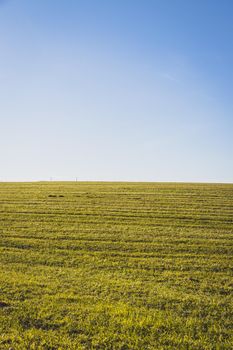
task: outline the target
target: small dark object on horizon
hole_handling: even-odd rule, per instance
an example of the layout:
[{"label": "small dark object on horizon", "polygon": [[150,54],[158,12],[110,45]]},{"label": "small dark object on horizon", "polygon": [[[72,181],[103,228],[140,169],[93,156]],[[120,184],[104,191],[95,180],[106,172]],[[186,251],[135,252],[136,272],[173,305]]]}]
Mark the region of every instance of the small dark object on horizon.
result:
[{"label": "small dark object on horizon", "polygon": [[47,196],[50,197],[55,198],[60,197],[64,197],[64,195],[54,195],[51,194]]}]

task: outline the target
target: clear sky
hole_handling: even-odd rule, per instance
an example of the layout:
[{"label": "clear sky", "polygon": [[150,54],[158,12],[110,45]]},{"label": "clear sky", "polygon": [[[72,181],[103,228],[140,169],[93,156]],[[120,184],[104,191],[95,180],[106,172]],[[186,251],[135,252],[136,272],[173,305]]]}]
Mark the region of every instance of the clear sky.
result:
[{"label": "clear sky", "polygon": [[227,0],[31,0],[0,0],[0,181],[53,180],[97,180],[233,182],[233,0]]}]

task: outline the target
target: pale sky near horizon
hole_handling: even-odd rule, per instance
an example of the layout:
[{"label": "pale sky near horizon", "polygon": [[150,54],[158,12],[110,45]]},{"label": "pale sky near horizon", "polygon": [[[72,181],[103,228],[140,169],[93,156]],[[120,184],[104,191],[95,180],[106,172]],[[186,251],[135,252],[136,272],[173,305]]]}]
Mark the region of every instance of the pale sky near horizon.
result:
[{"label": "pale sky near horizon", "polygon": [[222,182],[233,182],[233,2],[229,0],[44,0],[37,1],[23,0],[2,0],[0,6],[0,181],[63,180],[151,181]]}]

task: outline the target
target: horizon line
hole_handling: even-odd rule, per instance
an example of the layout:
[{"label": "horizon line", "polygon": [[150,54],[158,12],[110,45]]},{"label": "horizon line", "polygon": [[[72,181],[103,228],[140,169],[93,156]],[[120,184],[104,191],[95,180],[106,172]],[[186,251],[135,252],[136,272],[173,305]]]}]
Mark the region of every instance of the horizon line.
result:
[{"label": "horizon line", "polygon": [[204,184],[233,185],[233,182],[229,182],[201,181],[152,181],[132,180],[27,180],[7,180],[1,181],[0,179],[0,184],[15,183],[19,183],[23,184],[30,183],[114,183],[140,183],[145,184],[143,183],[160,184]]}]

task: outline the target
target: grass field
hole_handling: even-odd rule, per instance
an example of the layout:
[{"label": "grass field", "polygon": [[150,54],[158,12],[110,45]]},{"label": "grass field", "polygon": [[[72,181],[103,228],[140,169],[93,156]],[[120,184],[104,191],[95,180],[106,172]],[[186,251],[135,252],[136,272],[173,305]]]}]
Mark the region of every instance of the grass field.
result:
[{"label": "grass field", "polygon": [[0,299],[0,316],[1,332],[0,349],[43,349],[47,350],[64,349],[165,349],[233,349],[233,185],[211,184],[105,183],[40,182],[34,183],[0,183],[1,241]]}]

